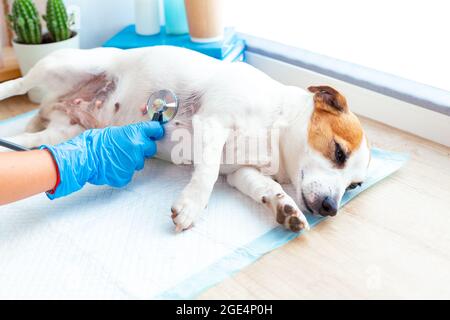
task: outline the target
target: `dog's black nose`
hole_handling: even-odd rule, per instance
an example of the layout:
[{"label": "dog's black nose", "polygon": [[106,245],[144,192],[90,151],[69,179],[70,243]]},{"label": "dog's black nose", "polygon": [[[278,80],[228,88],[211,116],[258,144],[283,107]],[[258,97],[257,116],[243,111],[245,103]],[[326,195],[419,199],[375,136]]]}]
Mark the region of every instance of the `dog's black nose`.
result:
[{"label": "dog's black nose", "polygon": [[320,214],[323,216],[334,216],[337,214],[337,210],[338,210],[336,201],[329,197],[327,197],[323,200],[322,205],[322,207],[320,211]]}]

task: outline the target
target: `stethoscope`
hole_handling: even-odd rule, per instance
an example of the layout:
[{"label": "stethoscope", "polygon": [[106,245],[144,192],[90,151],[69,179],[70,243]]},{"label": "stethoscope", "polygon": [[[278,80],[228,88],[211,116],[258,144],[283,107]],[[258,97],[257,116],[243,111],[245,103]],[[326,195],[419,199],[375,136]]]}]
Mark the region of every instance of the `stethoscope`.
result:
[{"label": "stethoscope", "polygon": [[[178,111],[179,105],[179,101],[177,97],[173,91],[169,90],[161,90],[152,94],[148,100],[146,106],[146,110],[145,114],[153,121],[159,121],[162,125],[166,124],[174,119]],[[1,139],[0,140],[0,146],[4,147],[13,151],[23,152],[33,150],[23,146]]]}]

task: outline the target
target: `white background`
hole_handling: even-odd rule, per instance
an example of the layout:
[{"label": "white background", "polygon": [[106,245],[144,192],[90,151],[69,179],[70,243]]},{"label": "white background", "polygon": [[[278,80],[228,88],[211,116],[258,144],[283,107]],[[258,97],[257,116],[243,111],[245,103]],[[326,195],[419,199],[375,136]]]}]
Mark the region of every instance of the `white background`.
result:
[{"label": "white background", "polygon": [[440,0],[379,0],[375,1],[351,0],[323,0],[317,1],[303,0],[225,0],[227,21],[240,31],[285,43],[318,53],[369,67],[450,91],[450,1]]}]

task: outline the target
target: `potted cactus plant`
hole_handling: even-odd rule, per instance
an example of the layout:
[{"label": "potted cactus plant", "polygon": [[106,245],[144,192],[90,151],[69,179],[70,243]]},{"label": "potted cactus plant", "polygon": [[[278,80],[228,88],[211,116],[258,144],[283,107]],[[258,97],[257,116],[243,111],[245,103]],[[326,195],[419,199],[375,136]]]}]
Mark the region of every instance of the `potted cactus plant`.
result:
[{"label": "potted cactus plant", "polygon": [[[46,23],[48,32],[43,32],[41,20],[37,8],[32,0],[15,0],[12,6],[11,13],[8,17],[10,25],[16,36],[13,41],[13,45],[23,76],[40,60],[49,54],[57,50],[67,48],[79,48],[79,37],[77,33],[71,30],[73,19],[69,17],[65,6],[62,0],[47,0],[46,14],[42,17]],[[30,99],[34,102],[39,103],[43,95],[40,89],[34,89],[29,94]]]}]

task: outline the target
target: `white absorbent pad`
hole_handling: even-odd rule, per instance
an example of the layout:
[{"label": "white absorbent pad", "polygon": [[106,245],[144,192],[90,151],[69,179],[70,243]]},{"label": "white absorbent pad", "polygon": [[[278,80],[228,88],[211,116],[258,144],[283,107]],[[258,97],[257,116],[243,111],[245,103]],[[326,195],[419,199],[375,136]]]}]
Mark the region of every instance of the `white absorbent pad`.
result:
[{"label": "white absorbent pad", "polygon": [[[299,236],[278,226],[273,215],[264,207],[228,186],[222,177],[217,183],[206,211],[193,229],[177,235],[170,217],[170,206],[190,179],[191,167],[179,167],[157,160],[150,160],[143,171],[138,173],[130,185],[122,189],[89,186],[74,195],[51,202],[44,194],[0,208],[0,298],[5,299],[109,299],[193,298],[203,291],[253,262],[268,252]],[[408,160],[406,156],[374,149],[369,178],[362,187],[345,195],[344,204],[364,190],[399,169]],[[21,132],[33,113],[0,122],[0,136],[4,137]],[[317,225],[323,218],[307,216],[312,226]],[[291,187],[285,186],[288,193],[293,191]]]}]

